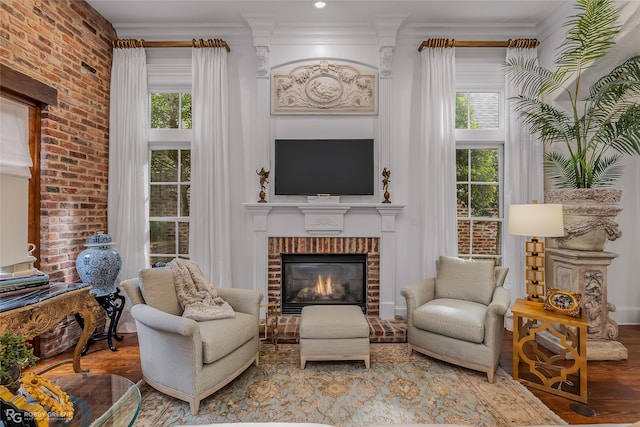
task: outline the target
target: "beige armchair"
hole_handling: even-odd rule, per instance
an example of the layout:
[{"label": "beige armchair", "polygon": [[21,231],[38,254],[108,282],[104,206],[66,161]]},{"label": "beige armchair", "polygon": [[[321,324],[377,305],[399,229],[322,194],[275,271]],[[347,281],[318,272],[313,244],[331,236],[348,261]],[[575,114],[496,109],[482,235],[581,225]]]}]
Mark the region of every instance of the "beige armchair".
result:
[{"label": "beige armchair", "polygon": [[127,280],[121,283],[133,305],[131,313],[136,322],[143,378],[152,387],[163,393],[188,402],[193,415],[197,415],[200,401],[226,385],[254,363],[259,364],[259,305],[263,297],[262,293],[251,290],[231,288],[217,288],[218,295],[230,304],[235,312],[235,317],[217,320],[197,321],[182,317],[182,309],[178,301],[173,281],[173,275],[169,267],[141,270],[138,278]]},{"label": "beige armchair", "polygon": [[486,373],[490,383],[494,382],[494,375],[498,365],[503,342],[504,330],[504,316],[510,304],[510,298],[503,286],[508,270],[504,267],[495,267],[494,261],[470,261],[449,257],[440,257],[437,270],[437,277],[423,280],[405,287],[401,293],[406,298],[408,327],[407,336],[410,353],[414,350],[432,357],[454,364]]}]

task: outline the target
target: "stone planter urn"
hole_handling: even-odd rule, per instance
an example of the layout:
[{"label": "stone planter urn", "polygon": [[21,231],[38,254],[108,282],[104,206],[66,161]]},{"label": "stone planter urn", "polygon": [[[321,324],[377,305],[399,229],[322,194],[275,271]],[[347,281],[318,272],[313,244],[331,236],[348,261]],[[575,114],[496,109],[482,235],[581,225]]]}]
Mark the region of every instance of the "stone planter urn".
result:
[{"label": "stone planter urn", "polygon": [[623,191],[614,189],[602,188],[590,189],[556,189],[548,191],[545,196],[546,203],[558,203],[563,205],[565,236],[561,238],[547,238],[547,247],[590,251],[603,251],[608,240],[612,241],[621,237],[622,233],[616,221],[617,214],[622,210],[619,205]]},{"label": "stone planter urn", "polygon": [[615,305],[608,302],[607,268],[618,255],[604,250],[607,241],[619,239],[623,235],[615,219],[620,212],[621,190],[599,188],[597,189],[562,189],[548,191],[545,196],[546,203],[559,203],[563,205],[565,237],[559,238],[547,238],[546,263],[547,283],[561,290],[582,294],[581,305],[588,321],[587,334],[587,360],[622,360],[628,358],[627,349],[620,343],[615,340],[618,334],[618,324],[608,315],[616,310]]}]

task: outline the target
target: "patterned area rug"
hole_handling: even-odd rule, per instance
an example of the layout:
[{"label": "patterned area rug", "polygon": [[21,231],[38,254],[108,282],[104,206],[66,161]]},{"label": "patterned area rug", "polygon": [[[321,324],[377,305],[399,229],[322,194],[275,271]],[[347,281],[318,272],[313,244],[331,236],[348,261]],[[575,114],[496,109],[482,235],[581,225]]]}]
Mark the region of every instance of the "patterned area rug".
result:
[{"label": "patterned area rug", "polygon": [[485,374],[456,367],[414,352],[412,356],[408,356],[406,344],[371,344],[371,369],[366,369],[363,362],[308,362],[305,371],[299,368],[299,347],[295,344],[280,345],[276,356],[268,357],[274,351],[272,345],[262,345],[264,354],[258,367],[254,365],[225,387],[202,401],[197,418],[191,415],[188,404],[164,395],[145,384],[141,384],[142,402],[141,410],[135,425],[140,427],[231,422],[308,422],[329,424],[341,427],[396,423],[448,423],[490,427],[548,424],[566,424],[528,391],[500,369],[494,383],[489,385]]}]

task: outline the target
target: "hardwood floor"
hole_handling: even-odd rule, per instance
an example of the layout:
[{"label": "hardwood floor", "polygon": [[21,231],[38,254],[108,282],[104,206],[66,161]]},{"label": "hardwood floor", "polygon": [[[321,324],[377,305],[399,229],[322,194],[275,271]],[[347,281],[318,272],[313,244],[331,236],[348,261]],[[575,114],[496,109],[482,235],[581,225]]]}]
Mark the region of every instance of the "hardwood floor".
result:
[{"label": "hardwood floor", "polygon": [[[577,402],[534,389],[530,389],[540,400],[569,424],[624,423],[640,421],[640,325],[636,326],[620,326],[618,340],[627,347],[629,356],[625,361],[589,361],[587,370],[588,374],[588,402],[585,406],[595,412],[595,416],[587,417],[576,412],[570,407]],[[135,334],[125,334],[124,342],[117,342],[118,351],[113,352],[108,349],[105,341],[101,341],[93,345],[86,356],[82,356],[82,366],[94,372],[109,372],[123,376],[137,383],[142,377],[139,358],[137,338]],[[508,373],[512,374],[512,333],[506,332],[501,359],[501,366]],[[40,370],[56,362],[71,357],[72,349],[61,355],[39,362],[36,369]],[[73,372],[71,364],[64,364],[47,373],[47,376]]]},{"label": "hardwood floor", "polygon": [[[81,364],[82,368],[91,370],[89,372],[102,373],[111,373],[127,378],[135,383],[142,379],[142,375],[139,356],[138,340],[136,334],[122,334],[125,339],[121,342],[114,340],[117,348],[115,352],[109,350],[106,340],[99,341],[93,344],[86,355],[81,357]],[[47,368],[73,356],[73,347],[65,352],[52,358],[39,361],[34,369],[38,371],[46,370]],[[50,376],[68,374],[74,373],[71,363],[65,363],[45,373],[45,376]]]},{"label": "hardwood floor", "polygon": [[[640,326],[619,326],[619,332],[618,341],[627,347],[629,359],[621,361],[588,361],[587,368],[587,374],[588,400],[585,406],[595,412],[595,416],[589,417],[577,413],[569,406],[578,403],[540,390],[530,389],[537,397],[564,420],[570,424],[617,423],[632,423],[640,420]],[[507,373],[512,374],[512,333],[506,331],[501,358],[501,366]]]}]

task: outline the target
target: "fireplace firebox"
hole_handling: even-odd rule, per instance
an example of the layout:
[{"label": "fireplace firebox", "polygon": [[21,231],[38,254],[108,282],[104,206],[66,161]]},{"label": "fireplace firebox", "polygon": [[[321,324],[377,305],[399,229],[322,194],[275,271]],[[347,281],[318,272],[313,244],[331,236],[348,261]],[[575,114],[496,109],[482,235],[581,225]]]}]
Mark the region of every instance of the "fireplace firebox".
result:
[{"label": "fireplace firebox", "polygon": [[282,313],[289,314],[300,313],[303,307],[309,305],[357,305],[366,313],[367,265],[367,254],[282,254]]}]

